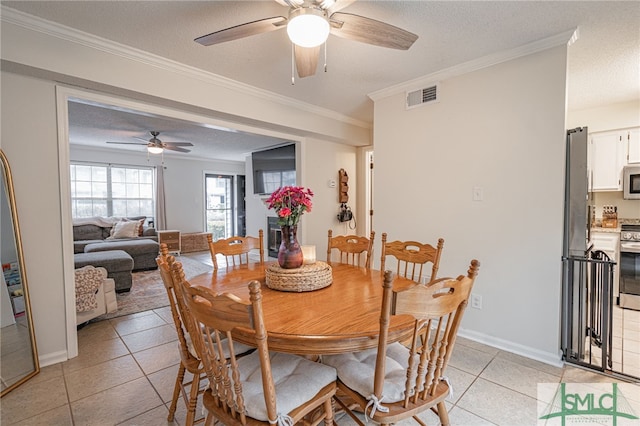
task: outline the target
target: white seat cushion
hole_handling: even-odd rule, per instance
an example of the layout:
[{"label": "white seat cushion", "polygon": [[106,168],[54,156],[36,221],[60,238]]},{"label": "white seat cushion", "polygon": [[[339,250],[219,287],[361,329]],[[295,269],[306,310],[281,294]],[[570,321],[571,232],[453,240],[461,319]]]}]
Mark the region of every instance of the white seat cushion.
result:
[{"label": "white seat cushion", "polygon": [[[272,374],[277,396],[276,405],[279,414],[285,415],[295,408],[310,400],[323,388],[329,384],[336,381],[337,376],[336,371],[333,367],[314,362],[299,356],[274,352],[270,352]],[[243,385],[243,393],[247,415],[257,420],[268,421],[264,397],[259,355],[257,351],[238,360],[239,368]]]},{"label": "white seat cushion", "polygon": [[[324,355],[321,360],[324,364],[332,366],[337,370],[340,381],[364,397],[368,397],[373,394],[373,387],[376,364],[377,348],[364,351],[335,355]],[[409,351],[406,347],[399,343],[394,343],[387,346],[385,370],[385,377],[383,391],[384,402],[395,402],[403,400],[405,396],[406,373],[408,361]],[[415,371],[411,381],[415,383]]]}]

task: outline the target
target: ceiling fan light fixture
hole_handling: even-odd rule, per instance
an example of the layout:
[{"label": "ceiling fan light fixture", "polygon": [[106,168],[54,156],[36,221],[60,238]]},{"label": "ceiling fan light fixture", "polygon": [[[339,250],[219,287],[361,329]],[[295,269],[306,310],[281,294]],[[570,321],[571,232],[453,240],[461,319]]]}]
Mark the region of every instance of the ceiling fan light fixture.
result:
[{"label": "ceiling fan light fixture", "polygon": [[162,154],[164,149],[162,147],[154,146],[148,146],[147,149],[149,153],[154,154]]},{"label": "ceiling fan light fixture", "polygon": [[327,40],[330,30],[330,25],[327,18],[326,12],[316,7],[307,7],[305,8],[299,8],[292,10],[289,17],[289,21],[287,25],[287,32],[291,42],[301,47],[307,48],[319,46]]}]

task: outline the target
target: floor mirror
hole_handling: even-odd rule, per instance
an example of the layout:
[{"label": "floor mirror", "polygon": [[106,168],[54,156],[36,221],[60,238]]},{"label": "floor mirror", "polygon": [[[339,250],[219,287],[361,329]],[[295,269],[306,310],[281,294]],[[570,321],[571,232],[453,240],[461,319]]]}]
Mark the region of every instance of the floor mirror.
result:
[{"label": "floor mirror", "polygon": [[21,243],[20,232],[11,172],[7,158],[2,150],[0,150],[0,165],[2,169],[2,187],[0,191],[0,260],[2,267],[0,297],[0,314],[1,318],[0,329],[0,369],[1,389],[0,398],[30,378],[37,374],[40,370],[33,327],[26,273]]}]

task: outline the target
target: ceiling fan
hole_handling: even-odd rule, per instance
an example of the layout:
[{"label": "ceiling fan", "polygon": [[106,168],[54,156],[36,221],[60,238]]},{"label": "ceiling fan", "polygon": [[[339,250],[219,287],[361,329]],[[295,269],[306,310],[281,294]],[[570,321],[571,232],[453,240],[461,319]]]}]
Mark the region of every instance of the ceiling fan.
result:
[{"label": "ceiling fan", "polygon": [[315,75],[321,45],[327,40],[329,33],[344,38],[382,47],[404,50],[408,50],[417,39],[417,35],[384,22],[353,14],[337,12],[356,0],[274,0],[289,8],[288,18],[281,16],[267,18],[238,25],[224,29],[196,38],[194,41],[205,46],[213,45],[250,36],[285,28],[293,45],[296,68],[300,78]]},{"label": "ceiling fan", "polygon": [[189,142],[163,142],[156,137],[161,133],[158,131],[149,131],[152,136],[147,142],[145,139],[136,137],[134,138],[142,141],[145,143],[129,142],[118,142],[108,141],[106,142],[112,144],[135,145],[146,145],[148,153],[157,154],[161,154],[165,149],[180,152],[187,153],[191,151],[187,149],[181,147],[186,146],[193,146],[193,144]]}]

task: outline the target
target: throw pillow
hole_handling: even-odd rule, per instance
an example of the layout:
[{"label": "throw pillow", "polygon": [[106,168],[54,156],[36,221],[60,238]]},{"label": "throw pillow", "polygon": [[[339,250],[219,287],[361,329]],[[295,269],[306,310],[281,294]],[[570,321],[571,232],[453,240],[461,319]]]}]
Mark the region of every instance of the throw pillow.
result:
[{"label": "throw pillow", "polygon": [[[128,222],[137,222],[138,224],[137,232],[137,236],[143,236],[144,228],[144,223],[146,219],[146,217],[138,217],[134,218],[120,218],[119,222],[123,221]],[[114,238],[115,229],[115,225],[111,228],[110,237]]]},{"label": "throw pillow", "polygon": [[138,226],[137,227],[138,236],[143,236],[144,226],[143,226],[146,219],[147,218],[142,218],[144,219],[124,219],[124,220],[136,222]]},{"label": "throw pillow", "polygon": [[139,225],[138,221],[130,221],[122,220],[114,226],[113,232],[110,239],[133,238],[138,237],[138,229]]},{"label": "throw pillow", "polygon": [[132,221],[136,221],[139,222],[138,234],[139,236],[143,236],[144,228],[144,223],[146,220],[146,216],[138,216],[136,217],[122,218],[122,220]]}]

